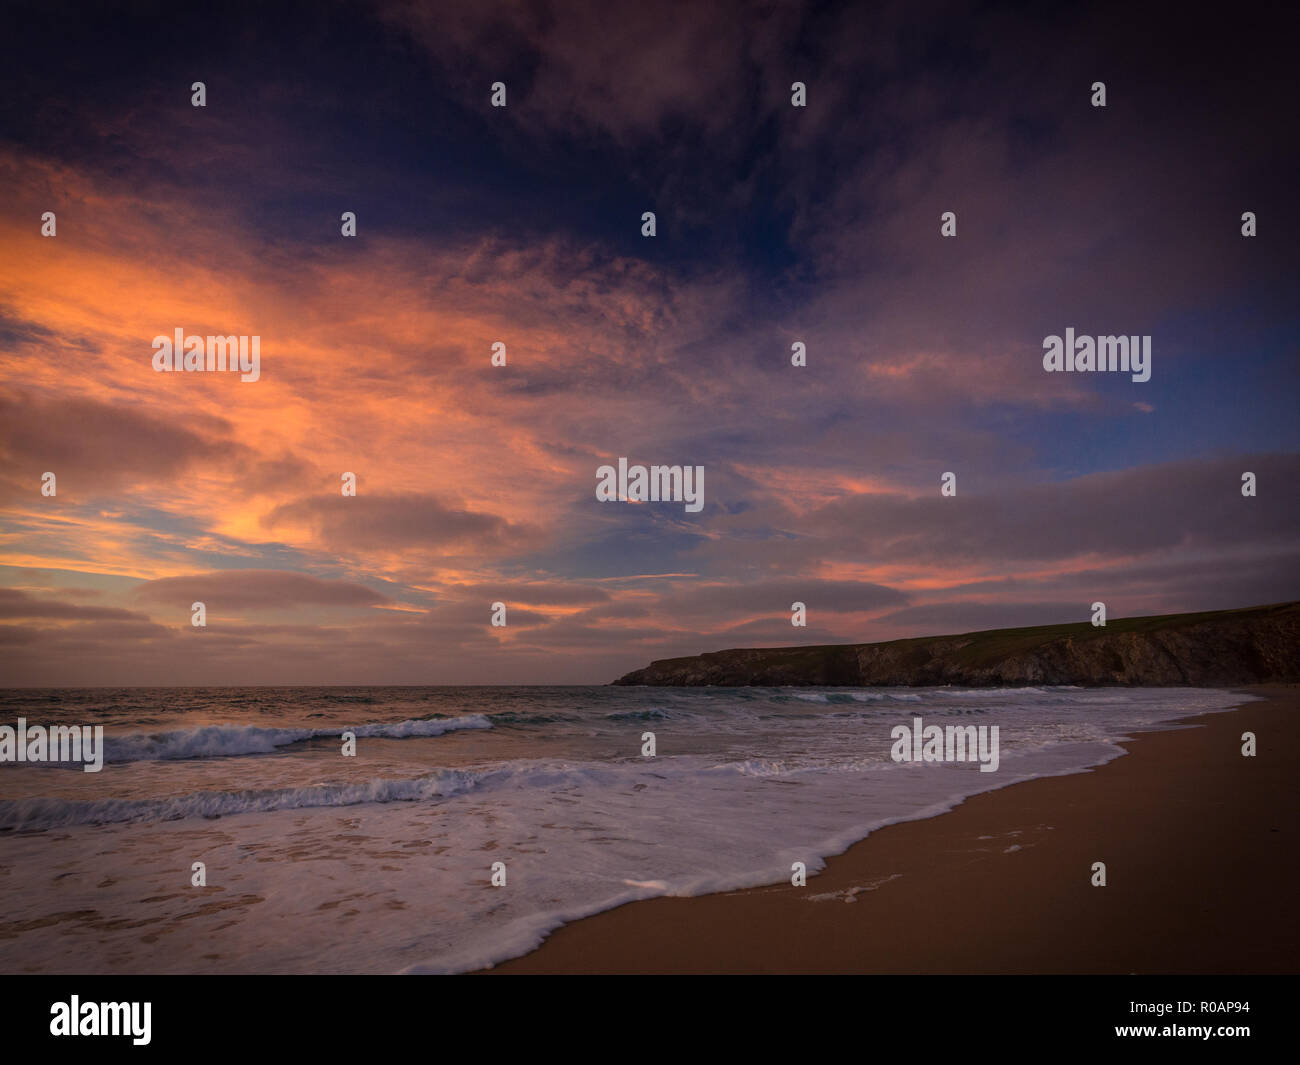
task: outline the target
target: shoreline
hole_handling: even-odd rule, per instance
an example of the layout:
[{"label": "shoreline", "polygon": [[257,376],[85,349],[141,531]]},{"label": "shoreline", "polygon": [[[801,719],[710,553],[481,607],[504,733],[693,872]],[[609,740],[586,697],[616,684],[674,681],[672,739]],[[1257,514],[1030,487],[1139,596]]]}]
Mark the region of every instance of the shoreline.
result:
[{"label": "shoreline", "polygon": [[[1119,744],[1127,753],[1082,772],[1024,781],[969,797],[944,814],[882,827],[834,857],[800,889],[786,883],[695,897],[659,897],[633,902],[563,925],[533,951],[480,973],[1259,973],[1300,971],[1300,929],[1287,916],[1300,890],[1300,832],[1293,817],[1300,795],[1295,754],[1300,738],[1300,684],[1272,684],[1230,689],[1261,700],[1178,720],[1180,728],[1136,733]],[[1256,757],[1242,757],[1240,736],[1249,729],[1259,738]],[[1106,862],[1107,887],[1091,886],[1094,861]]]}]

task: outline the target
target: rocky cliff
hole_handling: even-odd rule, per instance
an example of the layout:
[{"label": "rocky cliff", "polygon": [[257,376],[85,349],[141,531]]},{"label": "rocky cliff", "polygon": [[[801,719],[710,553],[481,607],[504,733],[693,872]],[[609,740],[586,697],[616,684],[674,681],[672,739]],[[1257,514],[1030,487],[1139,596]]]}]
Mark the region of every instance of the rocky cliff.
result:
[{"label": "rocky cliff", "polygon": [[1061,685],[1230,686],[1281,680],[1300,680],[1300,601],[1236,610],[1111,620],[1104,628],[1089,623],[1009,629],[868,644],[725,650],[692,657],[658,660],[613,682],[619,685],[691,686],[795,685],[894,686],[962,685],[967,686]]}]

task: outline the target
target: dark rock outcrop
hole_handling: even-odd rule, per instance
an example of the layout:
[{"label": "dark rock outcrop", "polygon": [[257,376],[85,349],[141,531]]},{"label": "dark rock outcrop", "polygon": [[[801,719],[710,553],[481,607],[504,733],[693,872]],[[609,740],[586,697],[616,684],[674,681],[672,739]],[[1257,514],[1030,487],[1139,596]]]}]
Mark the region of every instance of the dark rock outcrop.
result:
[{"label": "dark rock outcrop", "polygon": [[1300,602],[1233,610],[1112,620],[1103,628],[1088,623],[999,630],[869,644],[727,650],[654,662],[613,682],[619,685],[716,686],[920,686],[954,684],[968,686],[1064,685],[1201,686],[1217,687],[1300,679]]}]

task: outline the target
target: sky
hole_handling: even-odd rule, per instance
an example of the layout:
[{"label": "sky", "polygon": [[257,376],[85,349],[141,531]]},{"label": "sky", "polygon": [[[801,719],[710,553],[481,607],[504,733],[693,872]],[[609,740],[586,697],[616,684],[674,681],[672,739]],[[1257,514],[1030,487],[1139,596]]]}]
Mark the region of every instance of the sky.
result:
[{"label": "sky", "polygon": [[[2,685],[601,684],[652,660],[733,647],[857,642],[1089,619],[1098,600],[1112,617],[1229,608],[1300,598],[1296,73],[1283,7],[1236,6],[1211,18],[1189,9],[950,3],[324,3],[122,7],[114,12],[48,3],[6,3],[0,13],[0,681]],[[597,499],[598,469],[618,461],[704,467],[704,506]],[[1044,337],[1150,335],[1152,377],[1044,371]],[[155,371],[153,339],[184,333],[260,337],[260,376]]]}]

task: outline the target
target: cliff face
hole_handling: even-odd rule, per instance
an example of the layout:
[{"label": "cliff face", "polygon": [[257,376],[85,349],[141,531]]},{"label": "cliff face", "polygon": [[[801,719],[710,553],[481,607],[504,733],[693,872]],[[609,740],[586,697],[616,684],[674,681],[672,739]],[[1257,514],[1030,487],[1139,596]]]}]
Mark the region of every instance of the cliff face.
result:
[{"label": "cliff face", "polygon": [[969,686],[1061,685],[1228,686],[1283,680],[1300,680],[1300,602],[1236,610],[1113,620],[1104,628],[1088,623],[1001,630],[872,644],[727,650],[690,657],[656,661],[613,682],[620,685],[717,686],[919,686],[951,684]]}]

